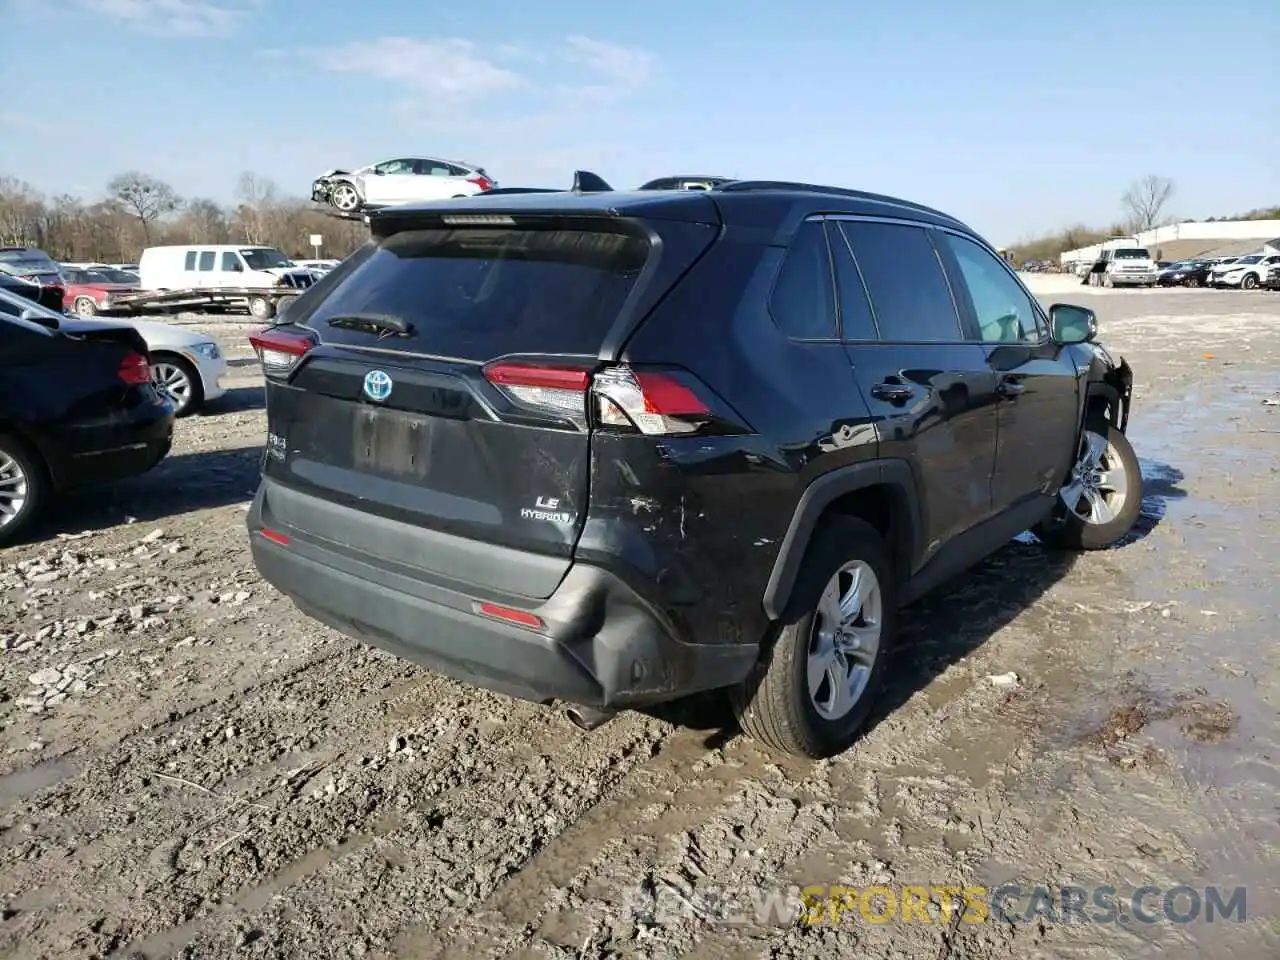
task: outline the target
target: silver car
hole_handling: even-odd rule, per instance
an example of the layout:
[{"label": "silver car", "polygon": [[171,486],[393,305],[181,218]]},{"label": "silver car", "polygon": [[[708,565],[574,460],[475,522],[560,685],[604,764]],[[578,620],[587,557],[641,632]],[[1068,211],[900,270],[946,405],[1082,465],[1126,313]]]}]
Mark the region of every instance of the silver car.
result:
[{"label": "silver car", "polygon": [[481,166],[469,162],[420,157],[404,157],[383,161],[354,170],[333,169],[325,172],[312,183],[312,201],[328,205],[342,215],[355,215],[368,210],[399,204],[471,196],[494,188],[498,185]]}]

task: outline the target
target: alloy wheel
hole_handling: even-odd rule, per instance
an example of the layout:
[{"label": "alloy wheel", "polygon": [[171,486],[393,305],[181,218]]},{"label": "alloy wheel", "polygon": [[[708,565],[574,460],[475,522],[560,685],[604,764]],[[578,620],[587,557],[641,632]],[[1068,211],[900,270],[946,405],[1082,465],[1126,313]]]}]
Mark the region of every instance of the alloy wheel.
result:
[{"label": "alloy wheel", "polygon": [[1118,453],[1103,435],[1087,430],[1082,436],[1080,456],[1072,469],[1070,479],[1060,492],[1060,496],[1067,509],[1086,523],[1100,525],[1110,523],[1119,515],[1127,499],[1129,484],[1124,464]]},{"label": "alloy wheel", "polygon": [[819,600],[809,647],[807,665],[807,683],[811,704],[824,720],[838,720],[849,714],[858,703],[866,689],[879,652],[883,611],[882,589],[874,571],[869,564],[856,560],[846,564],[831,577]]},{"label": "alloy wheel", "polygon": [[23,467],[16,459],[0,449],[0,528],[7,526],[18,518],[26,504],[29,494],[29,480]]},{"label": "alloy wheel", "polygon": [[332,201],[335,208],[345,212],[353,210],[359,205],[359,197],[354,187],[348,184],[341,184],[333,189]]},{"label": "alloy wheel", "polygon": [[193,384],[187,371],[177,364],[167,361],[160,361],[152,365],[152,373],[155,384],[174,401],[178,413],[190,403],[193,391]]}]

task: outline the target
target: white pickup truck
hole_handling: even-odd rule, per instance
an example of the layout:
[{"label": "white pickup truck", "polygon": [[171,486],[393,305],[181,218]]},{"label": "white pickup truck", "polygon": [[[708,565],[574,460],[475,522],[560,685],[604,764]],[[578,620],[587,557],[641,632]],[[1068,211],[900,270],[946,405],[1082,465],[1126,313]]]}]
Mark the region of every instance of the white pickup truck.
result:
[{"label": "white pickup truck", "polygon": [[1097,259],[1083,282],[1087,285],[1114,287],[1119,286],[1134,286],[1155,287],[1158,269],[1147,249],[1138,245],[1136,238],[1115,238],[1103,244]]}]

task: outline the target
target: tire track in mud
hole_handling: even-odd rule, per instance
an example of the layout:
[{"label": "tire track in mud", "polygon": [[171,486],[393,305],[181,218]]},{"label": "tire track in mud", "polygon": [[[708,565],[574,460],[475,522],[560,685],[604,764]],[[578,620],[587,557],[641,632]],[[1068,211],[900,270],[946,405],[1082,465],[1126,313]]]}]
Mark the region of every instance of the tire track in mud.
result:
[{"label": "tire track in mud", "polygon": [[[372,771],[366,766],[350,766],[343,772],[332,802],[341,810],[349,797],[372,787],[397,815],[394,827],[302,878],[259,915],[239,910],[238,924],[222,913],[178,930],[178,939],[194,935],[192,950],[218,953],[231,947],[245,927],[289,931],[289,953],[307,944],[326,942],[334,955],[358,955],[424,916],[445,915],[482,899],[502,879],[520,870],[527,859],[611,792],[633,767],[647,763],[670,728],[658,721],[636,718],[618,723],[608,737],[588,738],[555,714],[535,711],[491,733],[474,725],[451,747],[440,738],[423,744],[419,762]],[[541,755],[528,746],[553,739],[582,741],[580,747]],[[132,947],[147,953],[148,945],[175,946],[174,934],[161,934]],[[352,921],[335,926],[334,904],[343,904]]]}]

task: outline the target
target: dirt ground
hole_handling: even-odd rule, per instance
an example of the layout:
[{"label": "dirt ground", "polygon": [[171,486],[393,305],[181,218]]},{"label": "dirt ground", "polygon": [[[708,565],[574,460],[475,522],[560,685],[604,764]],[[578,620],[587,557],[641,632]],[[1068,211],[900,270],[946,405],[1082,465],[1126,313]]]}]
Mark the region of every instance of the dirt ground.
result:
[{"label": "dirt ground", "polygon": [[[234,357],[233,390],[207,414],[179,421],[173,453],[150,476],[75,496],[28,544],[0,551],[0,956],[17,958],[158,957],[889,957],[934,960],[1280,956],[1280,646],[1280,510],[1280,294],[1198,291],[1092,291],[1056,278],[1033,278],[1046,302],[1072,298],[1098,310],[1103,340],[1135,366],[1138,392],[1130,431],[1148,484],[1140,528],[1126,545],[1082,558],[1050,553],[1026,536],[907,614],[888,692],[864,738],[847,754],[823,764],[781,759],[717,725],[726,721],[718,703],[687,704],[660,717],[628,713],[588,735],[555,712],[476,691],[353,643],[306,619],[255,575],[243,527],[265,432],[261,384],[242,323],[227,317],[180,320],[213,331]],[[1116,889],[1122,920],[1086,923],[1008,900],[1012,918],[942,915],[937,887],[1008,885]],[[1246,918],[1138,921],[1126,911],[1130,891],[1144,887],[1247,888]],[[906,923],[874,895],[833,923],[805,924],[796,890],[824,884],[885,887],[895,901],[918,885],[934,903]],[[1174,915],[1191,915],[1192,893],[1183,890]]]}]

